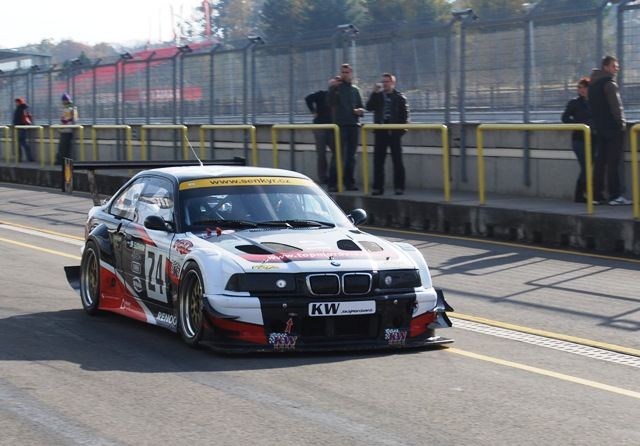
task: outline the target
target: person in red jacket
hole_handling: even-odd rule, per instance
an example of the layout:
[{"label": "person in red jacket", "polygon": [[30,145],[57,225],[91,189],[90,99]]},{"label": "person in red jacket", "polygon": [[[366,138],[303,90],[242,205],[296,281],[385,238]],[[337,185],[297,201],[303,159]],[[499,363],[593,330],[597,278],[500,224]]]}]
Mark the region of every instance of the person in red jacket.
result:
[{"label": "person in red jacket", "polygon": [[[26,103],[23,98],[16,98],[15,103],[16,107],[14,112],[13,121],[13,125],[32,125],[32,116]],[[34,161],[27,139],[27,130],[23,129],[18,129],[18,143],[19,147],[18,154],[18,161],[22,161],[22,151],[24,150],[25,157],[29,162]]]}]

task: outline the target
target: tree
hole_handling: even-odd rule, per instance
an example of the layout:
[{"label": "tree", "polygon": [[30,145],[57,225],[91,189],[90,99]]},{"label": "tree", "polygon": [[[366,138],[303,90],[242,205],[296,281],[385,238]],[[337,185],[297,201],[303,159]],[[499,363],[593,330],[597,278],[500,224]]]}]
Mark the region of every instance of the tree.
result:
[{"label": "tree", "polygon": [[416,21],[425,22],[435,22],[447,15],[451,9],[450,3],[445,0],[364,0],[368,13],[368,17],[371,24],[382,24],[392,22],[402,22],[407,23]]},{"label": "tree", "polygon": [[308,0],[265,0],[260,16],[260,31],[266,38],[269,41],[289,39],[303,31],[305,23],[310,6]]},{"label": "tree", "polygon": [[248,35],[257,33],[260,16],[260,10],[265,2],[265,0],[217,0],[212,6],[212,33],[227,40],[243,39]]},{"label": "tree", "polygon": [[455,8],[472,8],[475,14],[476,14],[482,19],[494,19],[514,16],[523,14],[525,12],[525,8],[523,0],[459,0],[454,3]]}]

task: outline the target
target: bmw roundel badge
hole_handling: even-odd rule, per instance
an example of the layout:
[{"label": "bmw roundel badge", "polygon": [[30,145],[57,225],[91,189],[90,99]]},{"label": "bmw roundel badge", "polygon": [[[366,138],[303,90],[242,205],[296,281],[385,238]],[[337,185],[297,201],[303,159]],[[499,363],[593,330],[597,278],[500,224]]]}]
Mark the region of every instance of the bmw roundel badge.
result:
[{"label": "bmw roundel badge", "polygon": [[341,264],[339,261],[333,260],[330,262],[332,266],[338,267],[342,265]]}]

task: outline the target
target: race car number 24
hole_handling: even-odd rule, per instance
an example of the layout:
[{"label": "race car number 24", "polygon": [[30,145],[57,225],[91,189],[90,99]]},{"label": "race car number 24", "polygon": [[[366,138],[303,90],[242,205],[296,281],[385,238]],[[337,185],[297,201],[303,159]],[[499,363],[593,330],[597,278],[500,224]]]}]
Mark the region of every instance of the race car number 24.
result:
[{"label": "race car number 24", "polygon": [[148,249],[145,260],[145,267],[147,295],[150,298],[167,302],[166,293],[166,256],[156,250]]}]

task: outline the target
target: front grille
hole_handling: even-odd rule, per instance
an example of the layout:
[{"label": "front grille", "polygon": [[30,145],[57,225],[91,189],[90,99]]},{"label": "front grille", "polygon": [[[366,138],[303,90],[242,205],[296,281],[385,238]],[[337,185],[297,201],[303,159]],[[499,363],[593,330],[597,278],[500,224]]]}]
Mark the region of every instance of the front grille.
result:
[{"label": "front grille", "polygon": [[300,334],[303,336],[305,344],[322,343],[329,341],[336,340],[376,339],[379,329],[379,317],[376,315],[364,315],[360,316],[322,317],[310,317],[302,318]]},{"label": "front grille", "polygon": [[307,276],[307,285],[311,294],[318,296],[325,296],[338,295],[340,291],[340,282],[338,274],[316,274]]},{"label": "front grille", "polygon": [[360,295],[369,293],[371,289],[372,275],[368,273],[348,273],[343,275],[342,280],[342,286],[344,294],[351,295]]}]

